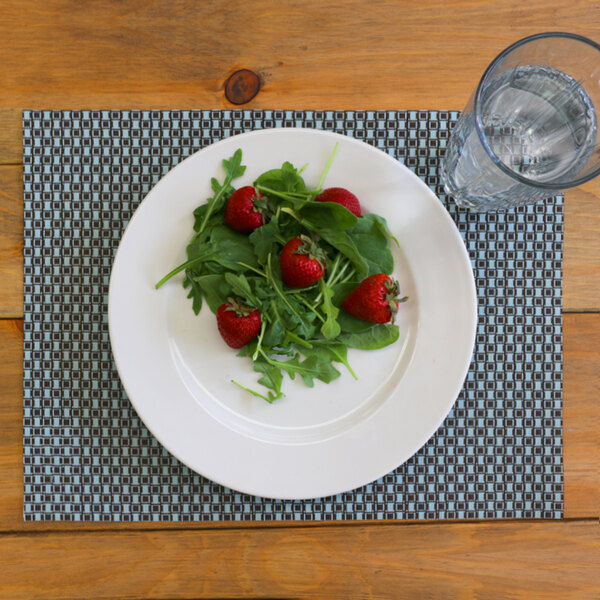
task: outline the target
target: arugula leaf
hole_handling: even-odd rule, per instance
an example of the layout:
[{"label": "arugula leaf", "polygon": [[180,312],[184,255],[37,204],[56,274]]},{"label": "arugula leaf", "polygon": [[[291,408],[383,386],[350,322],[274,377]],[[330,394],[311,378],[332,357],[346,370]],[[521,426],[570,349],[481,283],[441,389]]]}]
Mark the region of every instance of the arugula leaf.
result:
[{"label": "arugula leaf", "polygon": [[211,180],[212,189],[216,192],[214,197],[208,201],[208,207],[200,224],[198,231],[202,232],[206,226],[211,213],[218,211],[223,207],[227,198],[226,193],[230,189],[232,180],[241,176],[244,174],[246,167],[241,165],[242,153],[241,149],[237,149],[230,159],[224,159],[222,163],[225,173],[225,179],[222,185],[218,188],[216,180]]},{"label": "arugula leaf", "polygon": [[271,403],[280,398],[284,397],[284,394],[280,392],[278,394],[273,392],[269,391],[267,396],[256,391],[248,387],[243,385],[236,381],[232,379],[231,382],[253,395],[260,398],[265,400],[270,403]]},{"label": "arugula leaf", "polygon": [[202,307],[203,301],[203,297],[202,290],[191,274],[186,271],[186,277],[183,283],[184,288],[191,287],[187,297],[192,299],[192,308],[194,313],[198,315]]},{"label": "arugula leaf", "polygon": [[328,383],[341,375],[332,365],[330,360],[324,360],[314,353],[303,361],[298,353],[292,359],[285,361],[274,361],[263,355],[266,361],[271,365],[275,364],[281,369],[287,372],[291,379],[295,379],[296,373],[300,376],[308,387],[314,387],[314,379],[318,379]]},{"label": "arugula leaf", "polygon": [[307,356],[312,352],[321,354],[327,357],[331,360],[344,364],[354,379],[358,379],[350,365],[347,358],[347,346],[341,343],[334,343],[324,340],[315,340],[314,342],[315,346],[311,349],[302,349],[302,353]]},{"label": "arugula leaf", "polygon": [[272,389],[275,393],[271,402],[276,399],[283,397],[281,387],[283,380],[282,370],[277,366],[272,364],[267,360],[263,356],[259,355],[254,362],[254,370],[262,374],[258,381],[259,383],[267,388]]},{"label": "arugula leaf", "polygon": [[326,320],[321,327],[321,332],[326,340],[332,340],[340,334],[341,329],[336,319],[339,313],[339,309],[332,303],[332,298],[334,294],[333,289],[329,287],[322,279],[319,281],[322,295],[322,308],[326,316]]}]

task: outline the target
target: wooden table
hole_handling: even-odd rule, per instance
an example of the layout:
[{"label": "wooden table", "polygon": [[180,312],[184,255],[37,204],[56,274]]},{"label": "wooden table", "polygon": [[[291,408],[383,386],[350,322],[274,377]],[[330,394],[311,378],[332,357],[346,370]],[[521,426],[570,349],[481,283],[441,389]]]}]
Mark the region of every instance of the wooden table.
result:
[{"label": "wooden table", "polygon": [[0,13],[0,596],[7,598],[335,598],[600,598],[599,459],[600,369],[600,179],[567,193],[564,265],[564,428],[565,518],[561,521],[510,521],[284,525],[24,523],[22,517],[22,189],[21,110],[25,108],[231,108],[223,93],[226,80],[236,69],[249,68],[260,76],[261,92],[245,107],[316,109],[462,109],[484,68],[499,51],[520,37],[542,31],[566,30],[600,40],[600,9],[591,0],[465,1],[270,1],[80,2],[1,0]]}]

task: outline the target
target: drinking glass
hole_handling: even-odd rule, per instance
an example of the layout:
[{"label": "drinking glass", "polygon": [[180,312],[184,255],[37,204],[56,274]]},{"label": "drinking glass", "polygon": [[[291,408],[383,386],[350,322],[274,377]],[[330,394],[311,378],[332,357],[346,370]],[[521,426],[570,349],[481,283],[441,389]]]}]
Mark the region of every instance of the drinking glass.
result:
[{"label": "drinking glass", "polygon": [[536,34],[514,43],[497,56],[484,73],[475,92],[460,117],[451,135],[441,166],[441,174],[446,192],[453,197],[458,205],[478,211],[505,209],[538,201],[588,181],[600,173],[600,148],[597,142],[597,116],[596,107],[600,107],[600,45],[581,36],[562,32]]}]

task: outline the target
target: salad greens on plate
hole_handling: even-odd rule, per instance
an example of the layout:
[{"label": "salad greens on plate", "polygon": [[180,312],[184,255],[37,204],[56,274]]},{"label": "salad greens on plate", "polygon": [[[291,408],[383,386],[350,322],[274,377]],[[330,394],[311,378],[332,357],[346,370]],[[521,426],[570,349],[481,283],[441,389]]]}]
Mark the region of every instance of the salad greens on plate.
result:
[{"label": "salad greens on plate", "polygon": [[198,314],[205,302],[216,316],[219,332],[228,345],[239,350],[238,355],[252,359],[254,370],[260,374],[258,381],[265,389],[263,393],[235,383],[252,394],[271,402],[281,398],[284,372],[293,380],[297,375],[311,388],[315,379],[328,383],[341,375],[334,363],[342,364],[356,378],[348,362],[347,349],[375,350],[393,344],[399,337],[398,326],[391,322],[400,302],[398,285],[390,276],[395,266],[389,241],[397,242],[388,229],[385,218],[375,214],[362,214],[358,200],[351,192],[342,188],[321,188],[337,149],[336,145],[316,188],[308,188],[299,169],[287,162],[258,176],[252,185],[235,189],[231,183],[245,172],[240,148],[223,163],[225,177],[222,183],[215,178],[211,180],[213,195],[194,211],[194,233],[187,247],[187,260],[155,284],[157,288],[184,270],[183,286],[188,289],[194,312]]}]

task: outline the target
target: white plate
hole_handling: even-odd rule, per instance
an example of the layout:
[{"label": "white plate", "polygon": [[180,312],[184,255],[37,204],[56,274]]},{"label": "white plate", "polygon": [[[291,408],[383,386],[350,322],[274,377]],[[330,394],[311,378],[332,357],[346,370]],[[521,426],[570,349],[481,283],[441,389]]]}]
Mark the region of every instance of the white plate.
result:
[{"label": "white plate", "polygon": [[[124,233],[112,270],[109,295],[109,325],[114,358],[126,392],[142,420],[165,447],[191,469],[227,487],[258,496],[300,499],[336,494],[373,481],[405,462],[432,436],[453,406],[468,370],[476,329],[476,294],[470,260],[457,229],[442,204],[419,178],[390,156],[364,143],[334,133],[301,129],[260,130],[225,139],[190,156],[166,175],[144,199]],[[341,365],[342,376],[328,385],[318,382],[310,389],[300,380],[284,379],[285,398],[271,405],[230,383],[231,378],[255,388],[258,377],[248,359],[241,359],[220,340],[214,316],[205,304],[199,316],[194,315],[179,275],[158,291],[153,286],[166,272],[185,260],[185,249],[192,232],[192,211],[210,195],[210,177],[224,178],[220,162],[241,147],[247,173],[233,183],[238,187],[250,184],[259,174],[288,160],[298,167],[309,163],[303,174],[308,186],[316,184],[336,141],[340,145],[324,187],[343,186],[355,192],[365,211],[384,215],[402,247],[394,249],[395,275],[410,300],[399,307],[400,341],[379,351],[349,350],[349,360],[359,379],[355,381]]]}]

